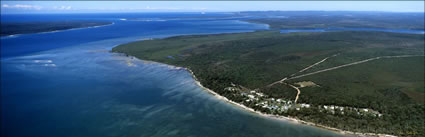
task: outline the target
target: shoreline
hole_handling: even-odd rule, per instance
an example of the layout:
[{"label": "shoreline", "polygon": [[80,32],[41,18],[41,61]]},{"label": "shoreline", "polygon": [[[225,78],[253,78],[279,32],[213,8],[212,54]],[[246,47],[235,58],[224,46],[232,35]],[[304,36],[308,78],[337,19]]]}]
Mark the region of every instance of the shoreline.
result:
[{"label": "shoreline", "polygon": [[[236,106],[244,110],[245,111],[257,114],[257,115],[262,116],[268,118],[290,122],[297,124],[302,124],[319,128],[323,129],[344,135],[365,136],[387,137],[396,137],[398,136],[388,134],[376,133],[370,133],[356,132],[345,130],[340,129],[323,125],[311,122],[306,121],[296,118],[288,116],[284,116],[272,114],[267,114],[260,111],[257,111],[252,108],[250,108],[240,103],[235,102],[217,93],[210,89],[203,86],[193,72],[193,71],[188,68],[184,67],[175,66],[173,65],[160,62],[149,60],[140,59],[134,56],[127,55],[126,53],[122,53],[128,56],[127,57],[140,60],[144,63],[150,63],[162,65],[166,66],[171,69],[175,69],[179,70],[183,69],[188,72],[190,73],[196,84],[208,93],[220,100],[226,101],[228,103]],[[268,26],[267,30],[272,30],[271,26],[267,24],[264,24]],[[238,20],[242,22],[253,23],[248,21]],[[261,23],[255,23],[253,24],[263,25],[265,25]],[[122,54],[119,52],[111,52],[114,53],[118,53]]]},{"label": "shoreline", "polygon": [[1,36],[1,39],[14,38],[24,35],[39,34],[55,33],[58,32],[70,31],[74,30],[85,29],[94,28],[103,27],[111,25],[113,25],[116,23],[112,22],[109,24],[99,25],[95,26],[81,27],[77,28],[73,28],[61,30],[57,30],[42,32],[32,33],[28,33],[14,34],[3,36]]},{"label": "shoreline", "polygon": [[[184,69],[190,73],[194,79],[196,84],[203,89],[209,93],[213,95],[218,99],[225,101],[230,104],[235,105],[241,108],[246,111],[257,114],[261,116],[274,119],[287,121],[292,122],[298,124],[303,124],[320,128],[333,131],[342,134],[348,135],[367,136],[389,137],[398,137],[396,136],[387,134],[371,133],[365,133],[348,131],[331,127],[326,126],[319,124],[314,123],[305,121],[295,118],[282,116],[278,115],[268,114],[262,113],[264,112],[257,111],[242,104],[232,101],[225,97],[220,95],[212,90],[203,86],[198,80],[196,76],[191,70],[187,68],[182,68]],[[177,66],[170,65],[170,66],[175,67]],[[170,64],[166,64],[164,65],[168,65]],[[155,62],[158,63],[160,62]],[[160,63],[163,64],[165,63]]]},{"label": "shoreline", "polygon": [[233,101],[217,93],[210,89],[203,86],[198,80],[196,76],[190,69],[184,67],[180,67],[164,63],[148,60],[139,59],[139,58],[132,56],[127,56],[130,58],[137,59],[143,62],[143,63],[150,64],[148,63],[163,65],[171,69],[184,70],[190,73],[192,77],[194,80],[195,84],[202,88],[205,91],[210,94],[211,94],[218,99],[226,102],[232,105],[234,105],[240,108],[245,111],[249,112],[254,113],[260,116],[277,120],[280,120],[297,124],[302,124],[315,127],[320,128],[338,133],[344,135],[351,135],[367,137],[367,136],[386,137],[398,137],[396,136],[387,134],[375,133],[366,133],[349,131],[331,127],[311,122],[309,122],[295,118],[271,114],[266,114],[262,112],[258,111],[257,111],[242,104]]}]

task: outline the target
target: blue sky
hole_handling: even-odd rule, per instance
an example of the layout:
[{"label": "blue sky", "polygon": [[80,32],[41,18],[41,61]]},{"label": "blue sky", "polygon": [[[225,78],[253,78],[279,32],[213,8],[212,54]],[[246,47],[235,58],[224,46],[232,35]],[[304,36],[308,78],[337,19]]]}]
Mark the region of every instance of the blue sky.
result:
[{"label": "blue sky", "polygon": [[316,10],[329,11],[377,11],[400,12],[424,12],[424,1],[315,1],[311,2],[307,1],[296,2],[290,1],[269,1],[265,2],[247,1],[173,1],[158,1],[154,2],[150,1],[127,1],[123,2],[107,1],[101,2],[103,1],[1,1],[1,14],[16,13],[71,13],[92,12],[96,13],[103,12],[210,12],[233,11],[259,11],[271,10],[294,11]]}]

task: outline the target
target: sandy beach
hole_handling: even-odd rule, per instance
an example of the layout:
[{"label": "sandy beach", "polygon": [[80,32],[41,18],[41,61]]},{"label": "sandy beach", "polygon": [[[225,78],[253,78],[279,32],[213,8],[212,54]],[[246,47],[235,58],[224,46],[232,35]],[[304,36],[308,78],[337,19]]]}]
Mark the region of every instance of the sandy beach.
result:
[{"label": "sandy beach", "polygon": [[212,90],[205,87],[201,84],[194,73],[190,69],[182,67],[179,67],[168,64],[152,61],[146,60],[142,60],[132,56],[126,56],[126,57],[139,60],[145,64],[158,64],[158,65],[167,67],[170,69],[175,69],[179,70],[183,69],[190,73],[194,79],[196,84],[210,94],[221,100],[225,101],[240,108],[241,108],[246,111],[257,114],[264,117],[273,119],[278,120],[280,120],[292,122],[298,124],[303,124],[311,126],[317,127],[336,132],[341,134],[350,135],[360,136],[365,137],[369,136],[386,137],[397,137],[397,136],[385,134],[371,133],[353,132],[326,126],[324,125],[314,123],[305,121],[295,118],[291,117],[279,116],[280,115],[266,114],[264,113],[259,111],[255,111],[255,110],[244,105],[233,101],[225,97],[220,95]]},{"label": "sandy beach", "polygon": [[348,131],[330,127],[310,122],[309,122],[294,118],[270,114],[266,114],[259,111],[255,111],[255,110],[244,105],[233,101],[228,99],[225,97],[220,95],[212,90],[205,87],[200,83],[194,74],[190,69],[185,68],[192,76],[195,80],[195,83],[209,93],[213,95],[217,98],[224,101],[237,106],[245,110],[265,117],[274,119],[279,120],[283,120],[293,122],[293,123],[304,124],[321,128],[337,132],[337,133],[353,135],[360,136],[369,136],[388,137],[397,137],[393,135],[384,134],[370,133],[365,133]]}]

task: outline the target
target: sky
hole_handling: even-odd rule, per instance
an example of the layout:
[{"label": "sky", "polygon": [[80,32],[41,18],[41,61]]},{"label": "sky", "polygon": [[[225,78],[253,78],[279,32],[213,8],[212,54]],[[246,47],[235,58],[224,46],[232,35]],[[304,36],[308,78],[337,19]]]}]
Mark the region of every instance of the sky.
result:
[{"label": "sky", "polygon": [[266,11],[270,10],[293,11],[375,11],[398,12],[424,12],[424,1],[297,1],[299,2],[291,1],[209,1],[127,1],[123,2],[111,1],[1,1],[1,14],[13,14],[18,13],[22,14],[31,13],[97,13],[120,12],[223,12],[246,11]]}]

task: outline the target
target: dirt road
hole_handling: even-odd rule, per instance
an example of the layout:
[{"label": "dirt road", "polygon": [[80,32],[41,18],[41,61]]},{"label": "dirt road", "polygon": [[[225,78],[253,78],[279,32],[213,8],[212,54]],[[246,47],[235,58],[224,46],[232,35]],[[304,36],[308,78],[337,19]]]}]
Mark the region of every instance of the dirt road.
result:
[{"label": "dirt road", "polygon": [[[338,53],[336,54],[335,54],[331,56],[325,58],[305,68],[297,72],[290,75],[289,77],[291,77],[297,74],[305,71],[317,65],[319,65],[319,64],[324,62],[328,59],[332,57],[338,56],[340,54]],[[274,85],[279,83],[283,83],[284,81],[288,79],[288,77],[286,77],[278,81],[272,83],[266,86],[269,87],[270,87]]]},{"label": "dirt road", "polygon": [[289,80],[303,77],[320,73],[337,69],[350,66],[367,62],[380,59],[391,58],[399,58],[410,57],[425,56],[423,55],[401,55],[399,56],[384,56],[372,58],[359,61],[351,63],[338,66],[325,69],[309,73],[296,76],[288,78],[285,80]]},{"label": "dirt road", "polygon": [[291,84],[285,83],[287,85],[295,89],[296,91],[297,89],[297,93],[294,103],[296,104],[298,99],[301,92],[299,88]]}]

